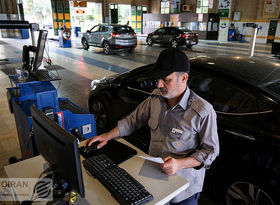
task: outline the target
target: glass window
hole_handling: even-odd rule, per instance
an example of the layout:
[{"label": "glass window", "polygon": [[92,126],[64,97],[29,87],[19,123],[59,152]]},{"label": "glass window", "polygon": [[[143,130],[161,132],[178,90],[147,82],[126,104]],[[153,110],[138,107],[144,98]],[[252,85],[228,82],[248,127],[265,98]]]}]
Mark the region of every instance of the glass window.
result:
[{"label": "glass window", "polygon": [[161,9],[160,8],[161,14],[169,14],[170,13],[169,8],[170,7],[169,0],[161,0],[161,5],[160,3]]},{"label": "glass window", "polygon": [[[171,28],[171,31],[169,31],[173,34],[175,34],[179,33],[179,31],[175,28]],[[181,33],[182,32],[180,32],[180,33]]]},{"label": "glass window", "polygon": [[117,33],[134,33],[134,30],[129,26],[117,26],[119,27],[114,27],[114,31]]},{"label": "glass window", "polygon": [[197,0],[197,5],[196,3],[197,8],[196,9],[196,13],[208,13],[209,0]]},{"label": "glass window", "polygon": [[104,26],[101,26],[100,31],[103,32],[107,32],[108,31],[108,27]]},{"label": "glass window", "polygon": [[256,101],[254,97],[240,89],[224,81],[210,77],[211,76],[206,76],[199,74],[194,74],[191,78],[190,84],[190,88],[200,96],[206,100],[211,103],[216,111],[231,113],[243,113],[258,112],[258,109]]},{"label": "glass window", "polygon": [[164,28],[160,28],[162,29],[158,29],[156,32],[156,34],[162,34],[166,33],[166,29]]},{"label": "glass window", "polygon": [[199,23],[199,31],[206,31],[207,23]]},{"label": "glass window", "polygon": [[157,86],[157,81],[152,79],[149,79],[151,78],[143,75],[139,75],[141,76],[138,76],[131,78],[127,81],[127,86],[131,88],[141,90],[147,92],[152,93],[152,92]]},{"label": "glass window", "polygon": [[96,26],[92,28],[91,31],[92,32],[97,32],[99,30],[99,26]]},{"label": "glass window", "polygon": [[272,135],[280,136],[280,128],[279,130],[280,124],[280,113],[277,113],[277,111],[272,109],[270,106],[265,104],[261,102],[259,102],[260,112],[260,117],[262,120],[262,128],[264,131],[264,132],[269,134]]}]

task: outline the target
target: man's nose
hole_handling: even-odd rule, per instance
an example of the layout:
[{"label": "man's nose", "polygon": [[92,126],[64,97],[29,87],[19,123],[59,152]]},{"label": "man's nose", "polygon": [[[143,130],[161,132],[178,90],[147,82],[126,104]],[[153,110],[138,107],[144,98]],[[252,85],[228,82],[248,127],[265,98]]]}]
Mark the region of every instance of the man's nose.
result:
[{"label": "man's nose", "polygon": [[158,79],[157,84],[158,89],[159,88],[163,87],[163,80],[162,79]]}]

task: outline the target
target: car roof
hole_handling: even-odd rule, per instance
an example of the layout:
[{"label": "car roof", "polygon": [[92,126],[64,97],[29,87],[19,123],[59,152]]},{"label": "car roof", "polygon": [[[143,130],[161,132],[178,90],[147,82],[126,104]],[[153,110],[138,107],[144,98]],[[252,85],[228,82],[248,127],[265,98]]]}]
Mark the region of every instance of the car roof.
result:
[{"label": "car roof", "polygon": [[104,23],[103,24],[99,24],[99,25],[104,26],[111,26],[115,27],[126,26],[131,27],[128,25],[116,24],[112,24]]},{"label": "car roof", "polygon": [[199,67],[216,73],[220,73],[243,81],[257,87],[262,87],[268,83],[274,81],[279,80],[280,74],[280,63],[275,62],[257,58],[253,57],[235,56],[223,56],[213,57],[199,56],[192,59],[191,62],[192,67]]}]

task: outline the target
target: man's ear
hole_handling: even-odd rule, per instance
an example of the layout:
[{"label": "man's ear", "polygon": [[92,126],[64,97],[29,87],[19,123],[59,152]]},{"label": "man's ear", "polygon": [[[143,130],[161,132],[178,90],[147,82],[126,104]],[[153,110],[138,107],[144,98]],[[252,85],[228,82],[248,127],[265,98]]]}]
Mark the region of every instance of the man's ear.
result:
[{"label": "man's ear", "polygon": [[188,79],[188,75],[189,74],[186,73],[182,74],[182,82],[185,83],[186,83]]}]

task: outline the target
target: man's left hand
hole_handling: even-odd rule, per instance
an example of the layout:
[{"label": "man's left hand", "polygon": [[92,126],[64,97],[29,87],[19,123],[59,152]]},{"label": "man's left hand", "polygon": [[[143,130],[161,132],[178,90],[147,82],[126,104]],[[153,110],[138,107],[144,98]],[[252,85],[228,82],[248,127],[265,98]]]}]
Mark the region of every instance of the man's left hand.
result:
[{"label": "man's left hand", "polygon": [[171,157],[172,156],[168,156],[164,158],[163,159],[164,163],[160,164],[161,167],[164,172],[168,175],[173,175],[177,172],[176,171],[180,169],[180,168],[179,164],[180,166],[179,160]]}]

